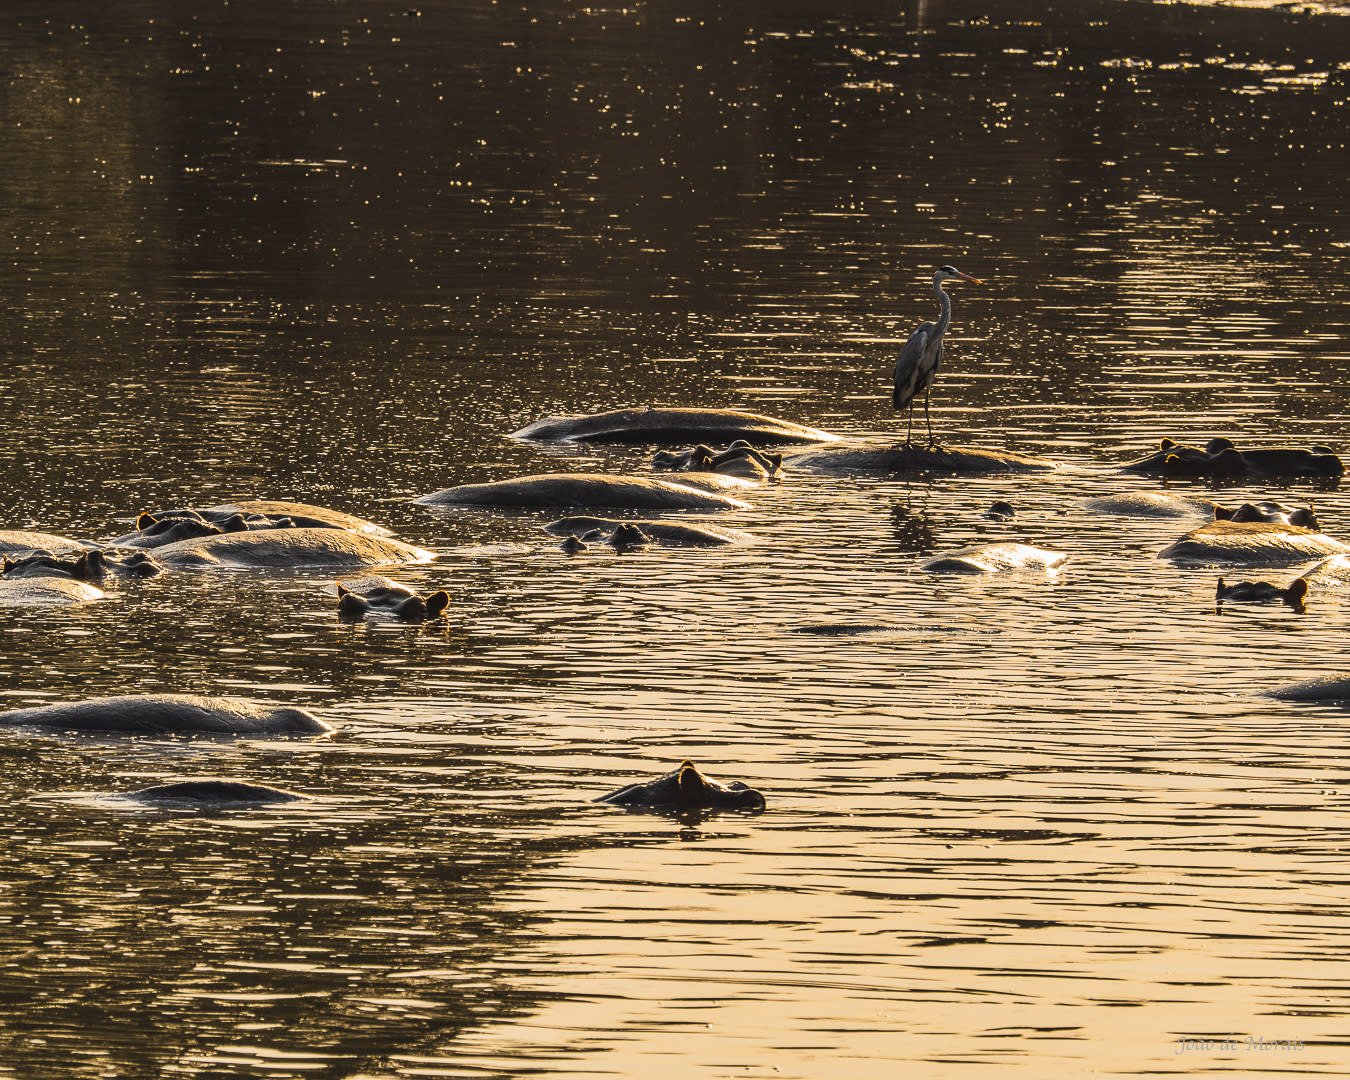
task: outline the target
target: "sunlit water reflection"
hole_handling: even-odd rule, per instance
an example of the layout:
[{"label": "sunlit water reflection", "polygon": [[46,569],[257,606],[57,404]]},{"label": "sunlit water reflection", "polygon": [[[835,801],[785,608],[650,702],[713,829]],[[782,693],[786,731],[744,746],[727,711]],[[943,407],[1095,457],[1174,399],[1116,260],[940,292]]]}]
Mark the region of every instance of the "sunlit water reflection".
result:
[{"label": "sunlit water reflection", "polygon": [[[28,9],[5,31],[4,221],[14,250],[4,282],[6,526],[106,539],[147,508],[255,496],[304,500],[370,516],[441,557],[396,576],[452,595],[453,618],[424,626],[338,622],[327,576],[181,573],[109,586],[107,600],[58,611],[6,609],[0,702],[16,706],[102,693],[197,691],[302,703],[338,726],[332,740],[136,740],[4,734],[0,750],[10,780],[0,892],[0,1077],[388,1077],[490,1075],[1047,1076],[1345,1072],[1343,710],[1275,703],[1259,692],[1295,678],[1342,673],[1350,592],[1319,587],[1307,609],[1214,604],[1216,571],[1178,568],[1155,555],[1197,520],[1105,516],[1089,498],[1160,485],[1114,471],[1161,437],[1340,445],[1347,417],[1346,29],[1334,3],[1281,11],[1103,2],[1063,16],[1014,1],[820,13],[791,9],[298,9]],[[541,511],[430,511],[409,500],[442,486],[552,470],[646,472],[652,448],[543,446],[503,437],[540,416],[649,403],[748,407],[868,440],[896,436],[888,369],[911,326],[934,314],[926,275],[948,260],[988,282],[954,289],[957,320],[931,405],[943,439],[1051,456],[1061,470],[1014,480],[832,476],[795,469],[716,521],[756,535],[746,548],[562,555]],[[766,792],[767,812],[682,820],[627,813],[589,800],[688,758]],[[314,795],[312,802],[208,814],[137,809],[114,795],[185,775],[242,777]],[[971,578],[923,573],[928,555],[1007,539],[1070,553],[1059,572]],[[1314,505],[1328,532],[1344,537],[1349,497],[1335,485],[1276,483],[1175,492]],[[997,498],[1016,505],[1011,522],[984,516]]]}]

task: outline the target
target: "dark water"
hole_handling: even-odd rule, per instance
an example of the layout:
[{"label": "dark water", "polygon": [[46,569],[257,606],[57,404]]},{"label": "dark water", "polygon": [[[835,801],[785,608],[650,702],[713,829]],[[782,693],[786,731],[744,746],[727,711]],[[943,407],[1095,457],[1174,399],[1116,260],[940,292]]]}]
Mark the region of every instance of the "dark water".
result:
[{"label": "dark water", "polygon": [[[857,1076],[1344,1075],[1347,1050],[1345,713],[1256,697],[1286,679],[1344,672],[1346,593],[1318,589],[1303,616],[1281,607],[1213,608],[1214,571],[1183,571],[1154,557],[1192,522],[1104,517],[1083,504],[1100,493],[1159,486],[1112,471],[1161,437],[1346,445],[1350,264],[1346,195],[1350,25],[1335,6],[1246,9],[1134,3],[565,5],[232,3],[16,4],[0,33],[3,339],[3,525],[106,539],[146,508],[256,496],[308,501],[372,517],[442,557],[398,576],[451,591],[454,617],[426,627],[341,624],[323,575],[172,574],[69,610],[5,609],[0,699],[17,706],[98,694],[187,690],[310,706],[340,728],[327,742],[1,738],[0,765],[10,778],[0,875],[0,1077]],[[503,437],[538,417],[651,403],[748,407],[865,439],[895,436],[888,370],[909,328],[935,313],[927,276],[948,260],[987,283],[962,286],[932,415],[944,439],[1052,456],[1064,469],[1029,479],[920,480],[793,473],[720,521],[760,537],[747,549],[562,557],[539,512],[430,512],[408,500],[447,485],[553,470],[646,471],[651,448],[548,448]],[[685,823],[591,806],[593,796],[688,758],[765,790],[770,810]],[[111,793],[194,774],[249,778],[318,795],[317,803],[214,815],[129,811]],[[924,556],[997,538],[1069,551],[1060,573],[966,580],[920,573]],[[1338,487],[1282,484],[1180,492],[1314,504],[1328,533],[1345,536],[1350,500]],[[798,632],[828,621],[885,625],[857,636]],[[1007,525],[981,516],[995,498],[1018,507]]]}]

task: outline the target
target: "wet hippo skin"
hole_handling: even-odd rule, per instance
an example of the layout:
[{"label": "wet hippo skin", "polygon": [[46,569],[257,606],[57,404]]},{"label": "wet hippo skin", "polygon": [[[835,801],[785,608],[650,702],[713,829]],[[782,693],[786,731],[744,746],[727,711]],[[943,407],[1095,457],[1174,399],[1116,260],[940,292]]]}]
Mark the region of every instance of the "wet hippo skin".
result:
[{"label": "wet hippo skin", "polygon": [[111,733],[146,734],[198,733],[207,734],[330,734],[334,728],[307,711],[293,707],[259,704],[241,699],[189,694],[164,694],[98,698],[0,712],[0,727]]}]

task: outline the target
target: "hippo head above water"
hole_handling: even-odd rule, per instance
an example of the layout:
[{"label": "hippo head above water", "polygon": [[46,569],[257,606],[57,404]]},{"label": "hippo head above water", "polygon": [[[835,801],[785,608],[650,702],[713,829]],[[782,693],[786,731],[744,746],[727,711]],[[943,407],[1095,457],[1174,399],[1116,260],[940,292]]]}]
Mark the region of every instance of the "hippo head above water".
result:
[{"label": "hippo head above water", "polygon": [[682,451],[660,451],[651,459],[654,468],[686,472],[712,472],[754,480],[781,479],[783,457],[782,453],[768,454],[757,449],[742,438],[731,443],[725,451],[718,452],[703,443]]},{"label": "hippo head above water", "polygon": [[1344,472],[1343,463],[1327,446],[1317,445],[1307,448],[1285,447],[1259,448],[1243,451],[1227,438],[1213,438],[1202,447],[1183,444],[1164,438],[1158,451],[1123,466],[1126,471],[1165,477],[1227,479],[1292,476],[1340,477]]},{"label": "hippo head above water", "polygon": [[600,797],[596,800],[639,810],[669,811],[728,809],[764,810],[765,800],[761,793],[739,781],[723,784],[703,775],[690,761],[686,760],[673,771],[655,780],[630,784]]},{"label": "hippo head above water", "polygon": [[1320,531],[1320,526],[1311,507],[1288,508],[1276,503],[1267,501],[1259,503],[1244,503],[1236,507],[1227,508],[1217,505],[1213,508],[1215,520],[1229,520],[1237,523],[1256,522],[1289,525]]},{"label": "hippo head above water", "polygon": [[408,586],[384,577],[372,576],[336,585],[339,615],[346,619],[358,619],[368,616],[394,618],[411,622],[429,621],[443,617],[451,599],[444,589],[420,596]]},{"label": "hippo head above water", "polygon": [[1308,582],[1302,577],[1297,578],[1286,588],[1281,588],[1265,581],[1241,582],[1228,586],[1220,576],[1216,589],[1216,609],[1220,610],[1224,602],[1252,603],[1281,602],[1301,613],[1305,610],[1305,601],[1308,590]]},{"label": "hippo head above water", "polygon": [[111,549],[102,550],[92,549],[82,553],[76,558],[62,558],[58,556],[37,554],[18,560],[3,559],[0,563],[0,575],[16,578],[23,577],[58,577],[81,581],[102,580],[110,576],[141,577],[155,576],[163,572],[165,566],[144,551],[122,552]]}]

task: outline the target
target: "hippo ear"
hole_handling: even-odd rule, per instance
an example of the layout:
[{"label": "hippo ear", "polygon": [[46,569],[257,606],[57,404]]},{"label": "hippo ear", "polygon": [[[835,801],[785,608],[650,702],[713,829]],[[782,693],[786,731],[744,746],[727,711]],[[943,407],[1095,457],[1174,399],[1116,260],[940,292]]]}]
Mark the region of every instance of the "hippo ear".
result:
[{"label": "hippo ear", "polygon": [[1178,444],[1173,440],[1165,437],[1161,440],[1160,448],[1163,452],[1167,451]]},{"label": "hippo ear", "polygon": [[1225,508],[1216,504],[1214,507],[1214,520],[1228,520],[1232,519],[1234,512],[1232,508]]},{"label": "hippo ear", "polygon": [[428,618],[435,618],[441,615],[448,607],[450,600],[448,593],[443,589],[429,595],[424,599]]},{"label": "hippo ear", "polygon": [[1286,591],[1288,597],[1295,602],[1300,602],[1306,597],[1308,590],[1308,583],[1305,578],[1299,577],[1292,582]]},{"label": "hippo ear", "polygon": [[147,529],[157,523],[157,519],[151,514],[147,512],[143,512],[138,517],[135,524],[136,531],[142,531]]},{"label": "hippo ear", "polygon": [[351,591],[344,587],[340,581],[336,583],[337,594],[339,599],[349,594]]},{"label": "hippo ear", "polygon": [[1218,580],[1216,588],[1216,599],[1222,599],[1225,588],[1225,584],[1224,580],[1221,576]]}]

